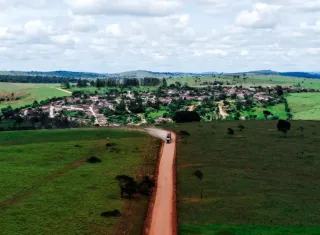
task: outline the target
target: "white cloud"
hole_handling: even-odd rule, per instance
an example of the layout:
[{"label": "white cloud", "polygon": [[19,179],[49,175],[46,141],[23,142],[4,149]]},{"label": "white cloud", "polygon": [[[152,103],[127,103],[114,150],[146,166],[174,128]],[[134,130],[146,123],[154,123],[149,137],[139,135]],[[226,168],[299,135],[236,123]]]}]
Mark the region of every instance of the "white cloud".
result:
[{"label": "white cloud", "polygon": [[241,56],[246,56],[250,53],[246,50],[242,50],[240,53]]},{"label": "white cloud", "polygon": [[278,22],[278,18],[276,14],[277,12],[281,7],[282,6],[275,5],[271,5],[264,3],[258,3],[252,8],[254,9],[250,12],[246,10],[241,12],[236,18],[236,24],[243,27],[262,28],[273,28]]},{"label": "white cloud", "polygon": [[50,26],[45,25],[42,21],[38,20],[33,20],[35,21],[30,21],[25,24],[24,27],[24,31],[27,36],[34,37],[40,37],[45,36],[51,33],[52,31],[52,27]]},{"label": "white cloud", "polygon": [[307,50],[306,50],[308,54],[315,55],[320,55],[320,48],[307,48]]},{"label": "white cloud", "polygon": [[69,12],[69,16],[71,19],[70,26],[73,31],[83,32],[87,32],[96,30],[97,29],[96,22],[94,18],[90,16],[82,16],[74,15],[70,10]]},{"label": "white cloud", "polygon": [[304,1],[298,0],[293,0],[289,3],[301,10],[306,11],[314,12],[316,11],[320,11],[320,0],[302,0]]},{"label": "white cloud", "polygon": [[112,25],[108,25],[106,29],[106,33],[109,35],[116,37],[120,37],[122,34],[122,32],[119,24],[110,24]]},{"label": "white cloud", "polygon": [[181,6],[180,1],[168,0],[130,0],[120,1],[98,0],[71,0],[69,3],[71,8],[73,12],[77,14],[92,15],[126,15],[149,16],[163,16],[168,15],[172,13]]},{"label": "white cloud", "polygon": [[233,71],[263,69],[286,70],[290,64],[292,70],[319,70],[316,62],[319,58],[320,32],[320,21],[316,14],[320,0],[265,0],[263,4],[256,0],[244,0],[240,1],[226,0],[131,0],[122,1],[100,0],[40,0],[0,0],[0,69],[33,70],[49,70],[62,69],[104,72],[117,72],[136,69],[182,71]]},{"label": "white cloud", "polygon": [[210,50],[198,51],[200,50],[195,50],[193,54],[195,56],[211,55],[224,57],[228,55],[228,52],[220,49],[208,49]]},{"label": "white cloud", "polygon": [[74,37],[68,34],[65,34],[61,35],[53,36],[51,37],[53,41],[59,44],[68,45],[73,45],[80,42],[80,39],[76,37]]},{"label": "white cloud", "polygon": [[309,24],[305,22],[301,23],[300,26],[301,29],[307,31],[307,32],[320,33],[320,20],[315,21],[313,24]]}]

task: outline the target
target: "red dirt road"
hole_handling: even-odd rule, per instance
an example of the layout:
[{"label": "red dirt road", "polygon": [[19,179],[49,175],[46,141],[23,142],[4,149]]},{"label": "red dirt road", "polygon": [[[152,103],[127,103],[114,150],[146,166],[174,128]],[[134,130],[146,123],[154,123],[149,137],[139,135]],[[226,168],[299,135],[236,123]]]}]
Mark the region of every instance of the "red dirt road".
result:
[{"label": "red dirt road", "polygon": [[[151,215],[151,219],[147,233],[149,235],[177,235],[177,223],[176,206],[175,183],[175,177],[176,172],[175,168],[176,146],[176,137],[174,133],[172,133],[172,144],[167,144],[164,142],[160,159],[159,167],[158,172],[157,185],[154,202],[152,209]],[[165,140],[167,132],[162,130],[156,129],[146,129],[150,134],[162,139]]]}]

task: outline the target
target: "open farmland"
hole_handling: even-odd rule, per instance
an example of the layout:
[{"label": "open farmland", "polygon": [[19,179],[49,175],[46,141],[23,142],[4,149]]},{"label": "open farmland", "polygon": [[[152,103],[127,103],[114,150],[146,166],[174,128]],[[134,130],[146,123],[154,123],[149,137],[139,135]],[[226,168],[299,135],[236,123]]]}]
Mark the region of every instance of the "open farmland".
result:
[{"label": "open farmland", "polygon": [[[69,96],[70,94],[61,90],[59,90],[60,84],[40,84],[18,83],[0,83],[0,98],[4,98],[8,97],[11,99],[8,101],[4,101],[0,102],[0,109],[6,107],[10,105],[13,108],[18,108],[22,106],[32,104],[35,100],[39,102],[46,99],[50,98],[55,97]],[[12,93],[14,93],[14,98],[19,98],[16,100],[11,100]]]},{"label": "open farmland", "polygon": [[286,98],[287,98],[291,111],[293,115],[293,119],[298,120],[319,120],[320,118],[320,94],[318,93],[298,93],[294,94],[288,94]]},{"label": "open farmland", "polygon": [[[292,121],[292,128],[287,134],[287,139],[281,133],[276,130],[277,121],[254,121],[240,122],[221,122],[166,125],[178,133],[182,130],[189,132],[190,136],[179,137],[177,153],[178,177],[178,204],[179,230],[181,235],[192,234],[264,235],[283,234],[297,235],[306,234],[320,234],[320,174],[319,170],[320,164],[319,154],[320,148],[317,144],[320,140],[320,123],[309,121]],[[201,170],[204,178],[200,180],[192,174],[197,170]],[[227,134],[227,128],[232,128],[236,131],[233,136]],[[296,129],[301,126],[305,127],[304,136]],[[245,127],[241,133],[237,127],[241,122]],[[199,198],[203,189],[203,199]]]},{"label": "open farmland", "polygon": [[251,111],[243,111],[241,114],[245,116],[256,115],[257,115],[257,119],[265,119],[265,117],[263,113],[264,110],[269,110],[272,114],[280,119],[287,119],[287,114],[285,111],[285,105],[281,103],[282,104],[277,104],[273,106],[270,106],[266,108],[259,106],[254,107]]},{"label": "open farmland", "polygon": [[175,78],[168,79],[168,84],[174,83],[178,81],[182,84],[186,83],[190,86],[201,86],[205,82],[223,81],[226,83],[228,82],[235,85],[247,87],[252,86],[273,86],[280,85],[284,86],[289,85],[287,86],[292,86],[300,84],[301,88],[307,88],[320,89],[320,79],[308,79],[295,77],[291,77],[278,75],[268,75],[250,74],[246,74],[246,76],[240,76],[240,78],[236,78],[232,75],[226,75],[202,76],[196,83],[195,77],[191,77]]},{"label": "open farmland", "polygon": [[[159,141],[142,132],[110,129],[80,129],[76,130],[6,132],[0,133],[0,178],[5,180],[0,181],[0,219],[1,234],[125,234],[140,234],[148,204],[148,198],[142,196],[133,200],[120,199],[119,187],[114,177],[120,174],[127,174],[138,178],[146,174],[153,174],[158,152]],[[103,218],[99,213],[119,209],[122,214],[121,218]],[[86,157],[95,156],[101,159],[101,163],[92,164],[85,162]],[[106,143],[112,143],[115,147],[114,151],[107,150]]]}]

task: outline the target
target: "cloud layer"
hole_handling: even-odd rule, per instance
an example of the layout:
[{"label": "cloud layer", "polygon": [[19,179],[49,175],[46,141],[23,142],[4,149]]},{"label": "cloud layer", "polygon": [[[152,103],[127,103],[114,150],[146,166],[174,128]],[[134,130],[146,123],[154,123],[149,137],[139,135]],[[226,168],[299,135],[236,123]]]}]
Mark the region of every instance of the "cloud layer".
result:
[{"label": "cloud layer", "polygon": [[187,72],[214,71],[222,71],[229,72],[262,69],[272,69],[282,71],[304,70],[309,71],[320,71],[317,62],[320,56],[320,0],[270,0],[260,1],[244,0],[236,2],[229,0],[132,0],[128,1],[94,0],[37,0],[0,0],[0,70],[54,70],[61,69],[82,71],[113,72],[141,69],[160,71],[183,71]]}]

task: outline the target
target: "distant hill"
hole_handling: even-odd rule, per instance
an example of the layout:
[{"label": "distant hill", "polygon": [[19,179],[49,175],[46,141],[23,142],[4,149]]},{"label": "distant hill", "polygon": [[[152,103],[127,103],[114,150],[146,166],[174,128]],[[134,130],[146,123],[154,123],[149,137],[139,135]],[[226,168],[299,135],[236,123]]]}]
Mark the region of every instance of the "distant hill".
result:
[{"label": "distant hill", "polygon": [[34,76],[45,76],[56,77],[77,78],[82,78],[93,79],[100,78],[117,77],[121,78],[125,77],[130,78],[136,78],[153,77],[160,78],[179,77],[198,76],[210,74],[218,74],[215,72],[193,73],[173,72],[157,72],[142,70],[137,70],[135,71],[130,71],[119,73],[98,73],[84,72],[62,71],[51,71],[47,72],[33,71],[26,71],[28,72],[20,71],[4,71],[0,72],[1,75],[11,75],[15,76],[19,75]]},{"label": "distant hill", "polygon": [[107,75],[97,73],[85,72],[81,72],[63,71],[56,71],[44,72],[32,71],[30,72],[25,72],[25,74],[29,75],[33,75],[50,76],[55,76],[73,78],[93,78],[104,77]]},{"label": "distant hill", "polygon": [[[83,72],[65,71],[61,70],[59,71],[50,71],[46,72],[34,71],[0,71],[0,75],[25,76],[38,76],[59,77],[76,79],[83,78],[87,79],[108,78],[112,77],[115,78],[141,78],[148,77],[163,78],[167,78],[174,77],[172,78],[185,77],[196,76],[215,75],[219,73],[215,72],[203,72],[199,73],[185,72],[156,72],[144,70],[129,71],[125,72],[117,73],[101,73]],[[259,70],[255,71],[251,71],[232,73],[224,73],[231,75],[248,74],[271,75],[278,75],[296,77],[318,79],[320,79],[320,72],[280,72],[269,70]]]},{"label": "distant hill", "polygon": [[281,74],[279,75],[286,76],[296,77],[307,78],[316,79],[320,79],[320,73],[316,73],[302,72],[282,72],[278,74]]},{"label": "distant hill", "polygon": [[199,73],[195,73],[189,72],[191,73],[183,72],[157,72],[142,70],[137,70],[135,71],[131,71],[114,74],[104,74],[108,77],[129,77],[136,78],[153,77],[160,78],[179,77],[199,76],[210,74],[217,74],[217,72],[209,72]]},{"label": "distant hill", "polygon": [[41,76],[56,77],[75,78],[91,78],[106,77],[106,75],[97,73],[80,72],[64,71],[51,71],[47,72],[33,71],[1,71],[0,74],[1,75],[23,76]]},{"label": "distant hill", "polygon": [[227,73],[230,74],[250,74],[267,75],[277,75],[293,77],[307,78],[314,79],[320,79],[320,73],[316,72],[278,72],[270,70],[259,70],[255,71],[251,71],[238,73]]}]

